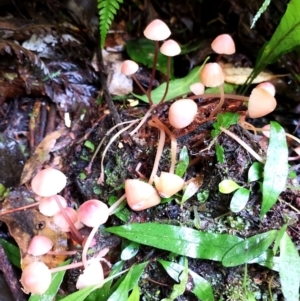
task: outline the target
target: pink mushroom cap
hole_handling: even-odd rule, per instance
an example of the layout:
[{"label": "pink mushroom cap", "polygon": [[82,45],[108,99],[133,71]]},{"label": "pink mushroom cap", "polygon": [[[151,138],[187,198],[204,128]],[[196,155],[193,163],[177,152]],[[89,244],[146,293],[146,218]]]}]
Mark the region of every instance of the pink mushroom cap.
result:
[{"label": "pink mushroom cap", "polygon": [[45,236],[41,235],[35,235],[31,240],[29,244],[27,252],[32,255],[35,256],[39,256],[43,255],[47,253],[52,249],[53,245],[53,243],[51,239]]},{"label": "pink mushroom cap", "polygon": [[78,220],[84,224],[89,227],[94,227],[100,224],[104,224],[107,220],[109,216],[109,210],[107,205],[99,200],[93,199],[94,200],[89,200],[85,202],[79,207],[78,212]]},{"label": "pink mushroom cap", "polygon": [[39,210],[43,215],[48,216],[53,216],[57,213],[60,212],[60,209],[55,198],[56,196],[57,199],[58,198],[63,207],[66,208],[67,206],[67,200],[63,197],[59,195],[55,195],[55,196],[53,196],[42,198],[40,202],[39,203]]},{"label": "pink mushroom cap", "polygon": [[144,31],[144,34],[147,39],[157,41],[161,41],[167,39],[171,34],[171,32],[168,26],[162,20],[156,19],[149,23],[148,25]]},{"label": "pink mushroom cap", "polygon": [[160,52],[166,56],[168,56],[172,57],[177,55],[180,54],[181,50],[181,49],[178,43],[175,41],[171,39],[166,41],[165,41],[160,48]]},{"label": "pink mushroom cap", "polygon": [[211,47],[213,51],[219,54],[224,54],[229,55],[234,54],[236,50],[235,48],[235,44],[231,36],[227,34],[221,34],[215,38],[211,44]]},{"label": "pink mushroom cap", "polygon": [[48,197],[56,194],[60,192],[66,185],[67,179],[65,175],[60,171],[56,169],[52,168],[46,168],[46,169],[39,171],[32,180],[31,185],[33,192],[40,196],[44,197]]}]

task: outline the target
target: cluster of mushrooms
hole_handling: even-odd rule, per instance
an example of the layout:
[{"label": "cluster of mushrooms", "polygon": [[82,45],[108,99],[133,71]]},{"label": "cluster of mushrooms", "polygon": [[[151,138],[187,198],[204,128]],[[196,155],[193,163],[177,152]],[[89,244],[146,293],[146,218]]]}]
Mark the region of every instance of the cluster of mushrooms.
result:
[{"label": "cluster of mushrooms", "polygon": [[[123,63],[121,69],[122,73],[133,78],[140,88],[148,97],[150,108],[138,125],[130,134],[134,134],[147,120],[149,126],[157,128],[160,132],[159,140],[153,169],[148,182],[137,179],[125,179],[125,194],[113,205],[109,209],[106,204],[98,200],[89,200],[83,203],[77,211],[67,206],[67,201],[58,194],[66,186],[66,176],[58,170],[51,168],[47,168],[37,173],[31,183],[32,190],[38,196],[40,212],[47,216],[53,216],[53,222],[63,231],[69,232],[72,238],[83,246],[82,257],[82,262],[58,268],[50,269],[42,262],[38,261],[38,257],[51,251],[53,244],[49,238],[42,236],[35,236],[30,243],[28,253],[37,257],[37,261],[30,264],[23,270],[21,281],[25,291],[36,294],[44,294],[51,282],[51,273],[68,268],[83,266],[84,269],[77,282],[77,288],[81,289],[89,285],[99,285],[104,278],[102,266],[100,261],[104,261],[109,264],[103,257],[109,250],[103,250],[89,261],[87,258],[87,251],[94,243],[94,236],[100,225],[104,224],[108,218],[125,199],[132,210],[139,211],[158,205],[162,198],[169,198],[184,188],[184,180],[174,173],[176,160],[177,142],[173,132],[155,116],[151,116],[153,109],[159,104],[154,104],[151,97],[151,91],[155,73],[159,49],[161,53],[168,57],[168,63],[166,89],[160,103],[164,101],[167,95],[169,83],[171,57],[179,54],[181,50],[179,44],[173,40],[167,40],[171,33],[167,25],[160,20],[154,20],[147,27],[144,32],[145,37],[156,42],[153,67],[149,86],[147,92],[140,83],[135,75],[139,67],[135,62],[128,60]],[[199,83],[193,84],[190,88],[195,95],[188,98],[176,100],[169,108],[168,116],[170,125],[175,129],[180,129],[190,126],[197,114],[198,108],[193,99],[213,97],[208,94],[204,94],[205,87],[219,87],[220,95],[220,101],[210,114],[206,120],[212,120],[222,107],[225,99],[223,86],[224,82],[224,76],[221,66],[217,63],[207,63],[201,70]],[[275,87],[269,83],[262,83],[253,89],[249,98],[237,95],[231,95],[229,97],[249,102],[247,115],[252,118],[258,118],[271,112],[276,108]],[[217,37],[211,44],[212,49],[220,55],[225,54],[230,55],[235,52],[235,46],[231,36],[224,34]],[[171,165],[168,172],[162,171],[158,177],[157,172],[165,141],[166,133],[171,139]],[[93,228],[88,237],[84,238],[78,230],[83,225]],[[243,117],[240,121],[241,125],[248,129],[253,129],[252,125],[247,123]],[[159,48],[159,41],[165,41]],[[51,188],[48,183],[52,183]]]}]

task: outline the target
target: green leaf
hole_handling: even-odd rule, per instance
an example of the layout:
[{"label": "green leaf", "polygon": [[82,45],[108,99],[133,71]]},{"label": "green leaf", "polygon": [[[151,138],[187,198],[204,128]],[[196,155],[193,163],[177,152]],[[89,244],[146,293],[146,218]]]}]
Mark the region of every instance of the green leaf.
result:
[{"label": "green leaf", "polygon": [[273,248],[273,253],[275,256],[280,245],[280,242],[283,236],[287,229],[288,225],[289,224],[286,224],[281,227],[281,228],[278,232],[278,234],[275,241]]},{"label": "green leaf", "polygon": [[279,273],[282,291],[284,296],[286,300],[293,301],[299,301],[299,295],[300,273],[300,261],[299,254],[292,241],[289,236],[285,233],[282,238],[280,242],[280,252]]},{"label": "green leaf", "polygon": [[274,256],[273,251],[269,249],[268,249],[259,256],[248,262],[249,264],[256,263],[257,263],[270,269],[278,272],[279,270],[279,258],[278,256]]},{"label": "green leaf", "polygon": [[224,148],[218,143],[215,144],[215,149],[216,153],[217,161],[222,164],[223,162],[224,164],[225,159],[224,152]]},{"label": "green leaf", "polygon": [[183,269],[180,275],[179,276],[179,284],[174,284],[172,292],[169,298],[165,298],[161,301],[172,301],[183,294],[185,292],[185,288],[188,280],[188,262],[186,257],[184,257],[184,264]]},{"label": "green leaf", "polygon": [[[126,42],[126,50],[130,58],[137,63],[140,63],[152,69],[155,49],[155,42],[144,38],[136,40],[130,40]],[[167,56],[163,55],[159,52],[158,57],[158,63],[157,61],[156,69],[160,71],[165,74],[167,74]],[[171,67],[172,71],[173,67]]]},{"label": "green leaf", "polygon": [[255,235],[241,242],[236,245],[226,253],[221,263],[226,267],[231,267],[247,263],[257,257],[261,255],[272,243],[275,239],[278,232],[277,230],[272,230],[267,232]]},{"label": "green leaf", "polygon": [[[110,291],[113,281],[113,277],[112,279],[108,281],[100,288],[91,293],[89,297],[84,301],[107,301],[108,297],[109,299]],[[119,273],[122,269],[124,265],[124,261],[120,261],[116,263],[115,263],[112,268],[109,275],[111,277]]]},{"label": "green leaf", "polygon": [[[212,288],[210,283],[202,277],[200,276],[196,273],[189,269],[189,273],[193,280],[194,286],[193,290],[192,291],[200,300],[205,301],[214,301],[214,296]],[[178,282],[179,276],[182,271],[183,271],[184,267],[181,265],[177,263],[163,260],[158,260],[162,265],[166,271],[169,275],[171,277],[176,281]]]},{"label": "green leaf", "polygon": [[188,151],[186,146],[183,146],[180,152],[179,156],[179,160],[175,170],[175,174],[181,177],[183,177],[183,176],[187,169],[189,165],[189,158]]},{"label": "green leaf", "polygon": [[132,242],[122,251],[121,255],[121,259],[125,261],[126,260],[128,260],[132,258],[138,253],[139,249],[139,244],[134,242]]},{"label": "green leaf", "polygon": [[[52,274],[52,279],[50,287],[47,290],[43,295],[36,295],[32,294],[29,299],[29,301],[50,301],[54,300],[60,286],[63,280],[66,270],[64,271],[57,272]],[[67,260],[67,261],[60,265],[61,266],[68,265],[70,262],[70,260]]]},{"label": "green leaf", "polygon": [[87,140],[84,142],[84,146],[88,148],[93,152],[94,152],[95,148],[95,146],[91,141]]},{"label": "green leaf", "polygon": [[98,5],[99,21],[99,28],[101,39],[101,48],[103,48],[108,31],[113,19],[115,14],[116,14],[120,7],[118,3],[123,3],[123,0],[97,0]]},{"label": "green leaf", "polygon": [[262,178],[263,176],[263,174],[264,164],[263,164],[259,162],[254,162],[249,169],[248,174],[248,181],[249,183],[255,181],[256,181]]},{"label": "green leaf", "polygon": [[254,17],[252,21],[252,23],[250,29],[252,29],[257,21],[261,15],[266,10],[269,5],[271,1],[272,0],[265,0],[264,2]]},{"label": "green leaf", "polygon": [[236,113],[230,112],[224,112],[226,113],[219,114],[218,113],[216,122],[213,123],[214,130],[212,130],[212,137],[215,138],[221,133],[221,131],[220,127],[227,129],[232,125],[237,124],[238,121],[240,117],[240,115]]},{"label": "green leaf", "polygon": [[132,266],[124,279],[116,290],[109,298],[107,301],[127,301],[129,291],[133,289],[137,284],[144,270],[148,263],[148,261],[146,261],[146,262]]},{"label": "green leaf", "polygon": [[230,205],[230,210],[235,213],[237,213],[244,209],[248,201],[250,194],[250,193],[249,189],[243,188],[239,188],[234,194],[231,200]]},{"label": "green leaf", "polygon": [[133,288],[132,292],[129,297],[127,301],[139,301],[140,299],[140,295],[139,286],[137,285]]},{"label": "green leaf", "polygon": [[11,263],[17,267],[20,268],[21,259],[20,252],[19,248],[16,246],[5,240],[1,238],[0,239],[0,243],[2,246],[6,255]]},{"label": "green leaf", "polygon": [[155,223],[144,223],[142,224],[136,223],[121,226],[108,228],[107,231],[136,242],[143,244],[194,258],[200,258],[221,261],[226,252],[239,242],[243,239],[236,236],[227,234],[220,234],[204,232],[188,228]]},{"label": "green leaf", "polygon": [[269,64],[275,61],[279,57],[286,53],[291,51],[300,45],[300,37],[299,33],[300,29],[300,18],[299,20],[300,2],[297,0],[291,0],[288,4],[287,9],[279,24],[270,41],[265,44],[260,52],[260,56],[258,57],[251,79],[247,82],[249,83]]},{"label": "green leaf", "polygon": [[288,149],[286,139],[285,131],[277,122],[271,121],[269,146],[268,146],[266,163],[264,169],[264,175],[262,192],[263,194],[262,209],[261,207],[260,217],[262,218],[276,202],[278,197],[281,192],[285,190],[287,177],[288,177]]},{"label": "green leaf", "polygon": [[[114,214],[116,216],[122,221],[126,223],[127,222],[130,220],[130,212],[126,207],[127,204],[126,201],[123,201],[118,207]],[[110,196],[108,202],[110,206],[114,204],[118,199],[118,197],[114,196]]]},{"label": "green leaf", "polygon": [[229,179],[225,179],[219,183],[219,191],[224,194],[228,194],[231,193],[236,190],[240,188],[240,186],[234,181]]},{"label": "green leaf", "polygon": [[[168,92],[166,97],[165,100],[166,101],[173,99],[181,95],[182,95],[186,94],[190,92],[190,86],[191,84],[199,82],[199,74],[201,69],[203,65],[201,67],[197,67],[191,70],[187,76],[183,78],[172,80],[171,81],[170,79]],[[166,83],[161,84],[161,85],[151,92],[151,96],[154,104],[155,104],[159,103],[163,96],[165,92],[166,87]],[[142,96],[134,94],[132,94],[136,97],[141,100],[148,103],[148,99],[146,95]]]}]

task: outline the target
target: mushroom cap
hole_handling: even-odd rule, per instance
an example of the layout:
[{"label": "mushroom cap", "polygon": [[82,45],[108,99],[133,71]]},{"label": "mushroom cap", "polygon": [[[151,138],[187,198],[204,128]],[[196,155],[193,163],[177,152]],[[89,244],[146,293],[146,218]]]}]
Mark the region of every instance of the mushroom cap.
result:
[{"label": "mushroom cap", "polygon": [[215,87],[219,86],[223,84],[225,80],[225,77],[223,71],[221,67],[218,63],[207,63],[202,69],[200,73],[200,80],[205,86],[210,87]]},{"label": "mushroom cap", "polygon": [[181,49],[178,43],[175,41],[171,39],[170,39],[166,41],[165,41],[160,48],[160,52],[166,56],[172,57],[177,55],[180,54],[181,50]]},{"label": "mushroom cap", "polygon": [[[64,215],[60,210],[59,212],[55,214],[53,218],[53,222],[59,227],[60,227],[61,231],[65,232],[69,232],[70,230],[69,222],[65,219]],[[66,207],[64,210],[69,217],[72,223],[75,224],[78,220],[77,212],[72,208],[70,207]]]},{"label": "mushroom cap", "polygon": [[58,198],[63,207],[66,208],[67,206],[67,200],[63,197],[59,195],[52,196],[48,197],[43,197],[39,203],[39,210],[43,215],[48,216],[53,216],[57,213],[60,212],[60,207],[59,207],[55,198]]},{"label": "mushroom cap", "polygon": [[249,117],[253,118],[257,118],[262,117],[272,112],[276,107],[277,103],[275,98],[267,91],[263,88],[254,88],[251,93],[249,97],[249,102],[248,107]]},{"label": "mushroom cap", "polygon": [[43,262],[32,262],[23,270],[22,275],[20,281],[23,286],[23,287],[26,292],[35,294],[40,295],[44,294],[49,287],[52,279],[50,270],[49,269]]},{"label": "mushroom cap", "polygon": [[129,76],[137,72],[139,68],[138,64],[135,62],[131,60],[126,60],[122,63],[121,68],[121,73],[127,76]]},{"label": "mushroom cap", "polygon": [[193,94],[197,95],[204,94],[205,89],[205,85],[204,87],[203,83],[197,82],[199,83],[195,83],[191,85],[190,84],[190,89]]},{"label": "mushroom cap", "polygon": [[145,182],[143,182],[137,179],[128,179],[126,180],[125,181],[125,189],[126,199],[129,206],[132,210],[139,211],[144,210],[157,205],[160,203],[160,197],[158,194],[157,190],[151,185]]},{"label": "mushroom cap", "polygon": [[159,195],[162,197],[167,198],[172,196],[182,189],[184,184],[184,180],[179,176],[178,175],[166,172],[161,172],[161,173],[160,177],[156,176],[155,176],[154,180],[155,186],[158,191]]},{"label": "mushroom cap", "polygon": [[76,288],[78,289],[82,289],[88,287],[88,286],[97,285],[103,281],[104,279],[104,274],[102,266],[98,259],[95,258],[90,260],[88,266],[84,269],[83,273],[79,276],[76,284]]},{"label": "mushroom cap", "polygon": [[168,26],[163,21],[159,19],[155,19],[150,23],[148,25],[145,29],[144,31],[144,35],[147,39],[157,41],[161,41],[167,39],[171,34],[171,32]]},{"label": "mushroom cap", "polygon": [[172,126],[177,129],[180,129],[185,127],[192,123],[196,114],[198,109],[197,105],[193,100],[189,99],[181,99],[176,101],[170,106],[168,115],[169,121]]},{"label": "mushroom cap", "polygon": [[268,82],[263,82],[259,84],[255,87],[258,88],[262,88],[269,92],[272,96],[275,96],[276,92],[275,86],[272,83]]},{"label": "mushroom cap", "polygon": [[236,50],[235,48],[235,44],[232,38],[229,34],[221,34],[215,38],[211,44],[211,47],[213,51],[219,54],[224,54],[229,55],[234,54]]},{"label": "mushroom cap", "polygon": [[107,205],[99,200],[93,199],[94,200],[89,200],[85,202],[79,207],[78,212],[78,220],[84,224],[89,227],[94,227],[100,224],[104,224],[107,220],[109,216],[109,209]]},{"label": "mushroom cap", "polygon": [[39,256],[43,255],[47,253],[52,249],[53,245],[53,244],[52,240],[48,237],[41,235],[35,235],[31,240],[29,244],[27,252],[32,255],[35,256]]},{"label": "mushroom cap", "polygon": [[32,180],[31,183],[31,187],[34,193],[35,193],[40,196],[44,197],[48,197],[56,194],[60,192],[66,185],[67,179],[65,175],[60,171],[56,169],[52,168],[46,168],[46,169],[39,171]]}]

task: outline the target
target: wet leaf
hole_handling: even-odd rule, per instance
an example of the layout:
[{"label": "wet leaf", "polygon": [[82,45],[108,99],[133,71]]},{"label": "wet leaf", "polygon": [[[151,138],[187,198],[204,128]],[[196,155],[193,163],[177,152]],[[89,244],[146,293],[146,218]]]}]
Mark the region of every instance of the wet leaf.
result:
[{"label": "wet leaf", "polygon": [[266,162],[264,169],[264,173],[263,186],[262,190],[263,196],[262,205],[260,215],[261,218],[266,214],[275,203],[280,193],[285,190],[287,177],[288,177],[288,151],[285,132],[284,130],[277,122],[271,121],[270,136]]},{"label": "wet leaf", "polygon": [[291,51],[300,45],[300,34],[299,36],[300,24],[299,15],[298,13],[300,9],[300,2],[297,0],[292,0],[287,4],[287,9],[271,39],[271,40],[264,45],[256,62],[255,68],[250,80],[247,80],[249,84],[256,75],[258,74],[269,64],[273,62],[282,55]]},{"label": "wet leaf", "polygon": [[[32,294],[29,299],[29,301],[50,301],[54,300],[60,286],[62,282],[66,271],[61,271],[52,274],[52,279],[50,287],[47,290],[43,295],[36,295]],[[70,260],[69,260],[60,265],[61,267],[70,263]]]},{"label": "wet leaf", "polygon": [[165,298],[161,300],[163,301],[172,301],[176,298],[180,296],[185,292],[185,288],[188,280],[188,262],[186,256],[184,259],[184,266],[182,266],[183,268],[180,274],[179,275],[179,283],[174,285],[170,296],[169,298]]},{"label": "wet leaf", "polygon": [[6,136],[0,133],[0,183],[7,187],[7,188],[12,187],[19,185],[21,175],[25,159],[23,154],[17,141]]},{"label": "wet leaf", "polygon": [[[192,291],[200,300],[205,301],[214,301],[214,297],[212,288],[210,283],[202,277],[197,274],[190,269],[189,268],[189,273],[192,278],[194,283],[194,287]],[[178,282],[178,278],[184,267],[178,263],[166,261],[161,259],[157,261],[159,261],[169,275],[171,277],[176,281]]]},{"label": "wet leaf", "polygon": [[39,144],[36,148],[33,154],[27,161],[24,167],[21,178],[21,182],[20,185],[21,185],[29,181],[38,169],[48,158],[48,156],[55,144],[57,139],[65,132],[65,129],[61,129],[59,130],[51,133],[46,136]]},{"label": "wet leaf", "polygon": [[289,224],[286,224],[282,226],[278,232],[278,234],[275,241],[273,248],[273,253],[275,256],[277,252],[280,245],[280,242],[283,236],[287,229],[288,225]]},{"label": "wet leaf", "polygon": [[298,301],[299,299],[300,270],[300,261],[299,254],[296,248],[287,233],[285,233],[282,238],[280,242],[279,271],[280,280],[283,294],[286,300],[293,301]]},{"label": "wet leaf", "polygon": [[[152,69],[155,49],[155,42],[147,39],[141,38],[143,39],[134,40],[130,40],[126,42],[126,50],[130,58],[137,63],[140,63]],[[161,73],[167,74],[167,57],[163,55],[159,52],[158,57],[158,61],[156,66],[157,70],[163,72]]]},{"label": "wet leaf", "polygon": [[138,253],[139,249],[139,244],[134,242],[132,242],[122,251],[121,255],[121,259],[124,260],[128,260],[132,258]]},{"label": "wet leaf", "polygon": [[263,176],[263,174],[264,164],[263,164],[259,162],[254,162],[249,169],[248,174],[248,182],[251,182],[256,181],[262,178]]},{"label": "wet leaf", "polygon": [[[42,261],[50,268],[55,267],[63,262],[67,256],[63,255],[50,255],[46,254],[38,257],[31,255],[27,253],[29,242],[36,235],[43,235],[49,237],[52,241],[54,246],[52,250],[58,252],[68,250],[67,239],[67,234],[63,232],[59,231],[58,227],[52,222],[53,218],[42,215],[36,207],[30,208],[31,209],[17,211],[6,215],[0,215],[0,220],[5,222],[8,227],[10,233],[20,248],[21,258],[21,266],[23,270],[29,263],[36,261]],[[33,195],[28,192],[23,186],[11,192],[10,197],[3,202],[3,211],[19,208],[34,203]]]},{"label": "wet leaf", "polygon": [[189,158],[188,151],[186,146],[183,146],[180,152],[179,156],[179,160],[176,167],[175,174],[181,177],[183,177],[183,176],[187,169],[189,165]]},{"label": "wet leaf", "polygon": [[248,201],[250,194],[250,193],[249,189],[243,188],[244,187],[240,188],[234,193],[230,203],[230,210],[235,213],[237,213],[244,209]]},{"label": "wet leaf", "polygon": [[2,246],[10,262],[17,267],[20,268],[21,258],[20,256],[20,252],[19,248],[7,241],[1,238],[0,239],[0,243]]},{"label": "wet leaf", "polygon": [[122,226],[113,227],[106,229],[109,232],[114,233],[120,236],[139,243],[176,253],[184,256],[188,256],[194,258],[200,258],[221,261],[226,252],[243,239],[236,236],[227,234],[220,234],[204,232],[183,227],[153,223],[146,223],[142,224],[134,223]]},{"label": "wet leaf", "polygon": [[259,256],[272,244],[275,239],[278,232],[277,230],[272,230],[267,232],[256,235],[244,240],[236,245],[226,253],[221,263],[226,267],[231,267],[247,263],[255,258]]},{"label": "wet leaf", "polygon": [[225,179],[219,183],[219,191],[224,194],[228,194],[231,193],[236,190],[240,188],[240,186],[234,181],[229,179]]},{"label": "wet leaf", "polygon": [[137,285],[140,278],[144,270],[148,263],[148,260],[147,262],[141,263],[133,266],[129,271],[126,276],[117,289],[109,298],[107,301],[116,301],[114,300],[123,301],[127,301],[129,291],[131,290]]},{"label": "wet leaf", "polygon": [[[247,79],[253,71],[253,69],[251,68],[246,67],[242,68],[242,67],[238,68],[232,67],[226,67],[222,69],[225,77],[225,82],[238,85],[241,85],[245,83]],[[266,72],[261,72],[253,79],[252,84],[256,84],[273,79],[278,77],[287,76],[285,75],[276,75]]]}]

